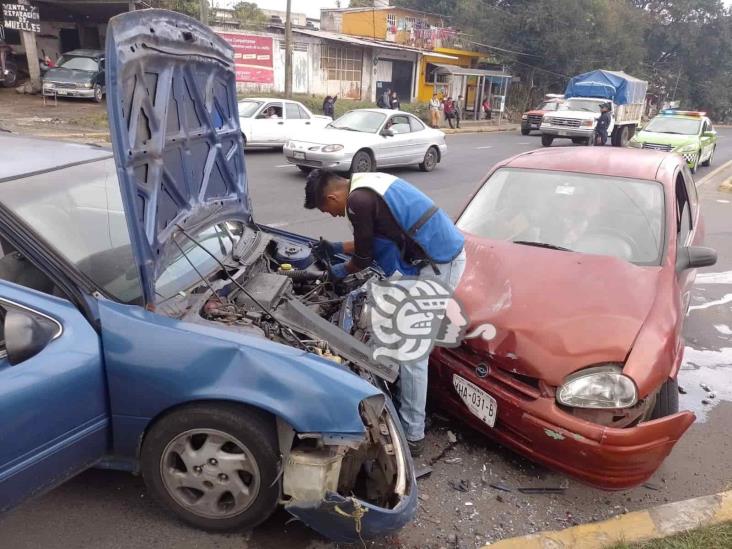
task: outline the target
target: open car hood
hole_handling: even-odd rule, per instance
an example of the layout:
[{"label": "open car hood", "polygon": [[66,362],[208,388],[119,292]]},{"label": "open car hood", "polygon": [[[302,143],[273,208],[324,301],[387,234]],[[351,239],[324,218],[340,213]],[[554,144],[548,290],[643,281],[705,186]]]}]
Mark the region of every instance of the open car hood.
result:
[{"label": "open car hood", "polygon": [[477,337],[466,342],[474,350],[491,357],[499,367],[557,386],[561,384],[566,376],[582,368],[608,362],[623,363],[648,315],[655,299],[661,267],[641,267],[613,257],[551,250],[499,241],[466,236],[467,266],[456,292],[471,323],[469,331],[484,323],[492,323],[496,329],[496,337],[489,342]]},{"label": "open car hood", "polygon": [[119,15],[110,20],[106,38],[106,76],[107,106],[115,161],[134,254],[139,265],[145,302],[155,303],[155,280],[162,269],[168,247],[179,226],[192,230],[226,220],[251,221],[251,206],[247,188],[243,147],[238,116],[232,48],[209,28],[184,15],[162,10],[142,10]]}]

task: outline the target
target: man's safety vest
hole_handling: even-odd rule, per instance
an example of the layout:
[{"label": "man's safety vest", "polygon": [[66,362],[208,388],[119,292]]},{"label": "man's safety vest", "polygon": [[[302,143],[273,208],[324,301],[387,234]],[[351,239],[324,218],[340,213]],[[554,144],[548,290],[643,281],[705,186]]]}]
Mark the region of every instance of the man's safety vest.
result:
[{"label": "man's safety vest", "polygon": [[357,173],[351,177],[350,193],[358,189],[369,189],[382,197],[397,223],[407,237],[417,244],[424,253],[425,261],[415,263],[408,261],[398,243],[379,235],[375,235],[373,252],[375,261],[388,277],[396,271],[406,275],[416,275],[425,264],[435,264],[448,263],[457,257],[463,249],[464,238],[444,211],[438,208],[431,199],[412,185],[401,179],[385,173]]}]

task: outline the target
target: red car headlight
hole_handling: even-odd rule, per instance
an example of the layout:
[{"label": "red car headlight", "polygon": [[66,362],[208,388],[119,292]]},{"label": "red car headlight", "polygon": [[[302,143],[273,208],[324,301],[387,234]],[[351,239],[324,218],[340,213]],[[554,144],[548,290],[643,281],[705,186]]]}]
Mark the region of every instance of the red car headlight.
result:
[{"label": "red car headlight", "polygon": [[556,393],[556,398],[559,403],[566,406],[578,408],[605,409],[618,409],[632,407],[637,403],[638,397],[637,389],[632,379],[622,373],[622,366],[614,364],[609,364],[587,368],[575,373],[568,377]]}]

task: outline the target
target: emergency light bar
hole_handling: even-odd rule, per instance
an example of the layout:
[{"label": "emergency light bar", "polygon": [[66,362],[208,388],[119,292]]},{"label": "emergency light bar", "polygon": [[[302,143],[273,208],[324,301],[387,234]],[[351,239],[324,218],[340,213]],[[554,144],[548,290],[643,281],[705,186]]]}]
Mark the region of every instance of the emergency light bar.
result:
[{"label": "emergency light bar", "polygon": [[706,115],[706,112],[696,111],[685,111],[674,109],[665,109],[661,111],[661,115],[678,115],[698,117],[702,117]]}]

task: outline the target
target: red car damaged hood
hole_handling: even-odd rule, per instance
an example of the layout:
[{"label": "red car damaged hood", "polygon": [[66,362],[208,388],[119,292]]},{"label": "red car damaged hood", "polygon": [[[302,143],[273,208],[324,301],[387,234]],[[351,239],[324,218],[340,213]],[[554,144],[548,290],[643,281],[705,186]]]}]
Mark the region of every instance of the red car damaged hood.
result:
[{"label": "red car damaged hood", "polygon": [[469,331],[485,323],[494,324],[497,334],[490,342],[479,338],[467,340],[467,344],[476,351],[489,353],[493,359],[490,363],[514,372],[543,380],[553,386],[559,386],[566,376],[584,367],[609,362],[624,362],[654,300],[660,267],[640,267],[612,257],[565,252],[466,236],[467,266],[456,293],[470,322]]}]

